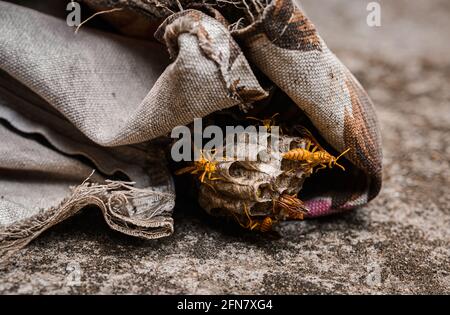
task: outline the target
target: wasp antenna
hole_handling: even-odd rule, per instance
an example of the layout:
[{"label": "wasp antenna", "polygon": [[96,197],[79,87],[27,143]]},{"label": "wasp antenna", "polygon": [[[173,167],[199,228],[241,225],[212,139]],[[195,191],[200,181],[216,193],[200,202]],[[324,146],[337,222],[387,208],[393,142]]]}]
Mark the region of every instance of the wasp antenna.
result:
[{"label": "wasp antenna", "polygon": [[341,168],[344,172],[345,170],[345,168],[341,165],[338,163],[337,164],[338,159],[351,150],[350,149],[349,147],[348,149],[343,152],[334,160],[334,164]]},{"label": "wasp antenna", "polygon": [[336,165],[342,169],[344,172],[345,170],[345,168],[343,166],[336,162],[335,165]]},{"label": "wasp antenna", "polygon": [[204,150],[202,148],[198,148],[194,143],[193,146],[193,150],[199,150],[197,151],[201,152]]},{"label": "wasp antenna", "polygon": [[[199,160],[203,158],[204,156],[204,150],[201,148],[199,148],[194,144],[193,150],[196,151],[197,149],[200,154]],[[197,161],[199,161],[196,159],[195,152],[194,154],[194,160]]]},{"label": "wasp antenna", "polygon": [[203,150],[203,156],[207,158],[209,160],[213,160],[217,159],[215,158],[217,154],[217,147],[216,149],[215,147],[211,149],[207,151],[208,150]]},{"label": "wasp antenna", "polygon": [[262,119],[261,119],[254,117],[246,117],[247,119],[254,120],[262,122]]},{"label": "wasp antenna", "polygon": [[341,157],[346,154],[346,153],[350,151],[350,148],[347,149],[339,155],[336,159],[336,161]]}]

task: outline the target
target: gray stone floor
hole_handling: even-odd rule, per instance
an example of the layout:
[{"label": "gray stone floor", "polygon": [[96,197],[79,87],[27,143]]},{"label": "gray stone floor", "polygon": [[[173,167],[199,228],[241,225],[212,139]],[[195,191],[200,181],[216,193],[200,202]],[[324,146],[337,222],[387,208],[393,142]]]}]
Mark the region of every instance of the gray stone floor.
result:
[{"label": "gray stone floor", "polygon": [[282,238],[266,238],[241,231],[233,226],[210,218],[199,209],[178,209],[176,215],[176,232],[172,237],[157,241],[140,241],[109,231],[97,209],[87,209],[80,215],[46,232],[15,257],[9,265],[0,266],[0,293],[268,293],[450,293],[450,191],[449,187],[450,165],[450,43],[448,39],[450,5],[449,1],[382,1],[382,27],[373,29],[366,25],[366,1],[348,0],[308,1],[301,2],[330,46],[362,82],[375,102],[381,123],[384,147],[385,182],[380,196],[367,206],[348,214],[304,222],[290,223],[282,226]]}]

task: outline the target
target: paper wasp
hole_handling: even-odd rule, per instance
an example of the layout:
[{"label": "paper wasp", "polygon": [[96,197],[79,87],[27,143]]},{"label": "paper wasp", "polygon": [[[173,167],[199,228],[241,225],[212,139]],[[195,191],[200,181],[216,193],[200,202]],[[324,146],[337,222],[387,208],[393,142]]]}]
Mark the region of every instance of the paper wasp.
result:
[{"label": "paper wasp", "polygon": [[276,113],[269,118],[264,119],[260,119],[255,117],[245,117],[248,119],[257,121],[261,122],[264,127],[266,128],[267,132],[270,132],[273,125],[274,127],[275,123],[275,116],[276,118],[279,114],[280,113]]},{"label": "paper wasp", "polygon": [[317,166],[321,166],[316,171],[327,167],[331,168],[336,165],[345,171],[345,169],[342,165],[338,163],[338,159],[347,153],[351,149],[349,148],[336,157],[330,154],[324,149],[320,145],[318,142],[306,128],[297,129],[309,140],[305,148],[299,148],[293,149],[283,154],[283,158],[287,160],[297,161],[302,162],[308,165],[312,169]]},{"label": "paper wasp", "polygon": [[274,210],[277,209],[279,215],[286,217],[287,219],[298,220],[304,220],[304,214],[308,213],[309,211],[304,204],[296,195],[283,194],[276,200],[274,200]]},{"label": "paper wasp", "polygon": [[205,183],[205,178],[211,181],[221,179],[217,177],[213,177],[213,176],[217,169],[217,165],[218,161],[213,160],[214,157],[209,154],[205,153],[202,149],[199,161],[194,161],[193,165],[185,167],[176,171],[174,174],[179,175],[187,173],[194,174],[200,174],[199,179],[201,183]]},{"label": "paper wasp", "polygon": [[264,233],[272,231],[273,223],[274,225],[275,221],[271,216],[267,216],[262,219],[258,220],[253,219],[250,215],[248,206],[244,203],[244,208],[243,210],[247,221],[246,223],[242,223],[235,213],[232,213],[236,220],[242,227],[251,231],[258,231]]}]

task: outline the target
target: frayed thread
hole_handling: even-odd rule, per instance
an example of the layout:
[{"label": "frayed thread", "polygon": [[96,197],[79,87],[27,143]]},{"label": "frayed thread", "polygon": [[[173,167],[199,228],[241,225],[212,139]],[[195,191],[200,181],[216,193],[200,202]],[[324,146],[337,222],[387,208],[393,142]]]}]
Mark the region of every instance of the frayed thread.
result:
[{"label": "frayed thread", "polygon": [[115,12],[123,10],[123,8],[113,8],[113,9],[101,11],[97,12],[93,14],[85,20],[78,25],[75,30],[74,33],[77,34],[80,28],[86,23],[95,17],[99,15],[112,13]]},{"label": "frayed thread", "polygon": [[[46,230],[72,216],[85,207],[92,205],[98,206],[101,210],[108,225],[113,229],[129,235],[145,239],[155,239],[171,235],[173,231],[173,221],[171,213],[175,203],[175,195],[148,189],[142,189],[134,187],[135,182],[114,181],[106,180],[104,184],[88,183],[94,172],[80,185],[73,188],[71,196],[66,199],[58,206],[44,210],[31,217],[8,226],[0,227],[0,261],[8,258]],[[145,212],[136,212],[137,207],[146,208]]]}]

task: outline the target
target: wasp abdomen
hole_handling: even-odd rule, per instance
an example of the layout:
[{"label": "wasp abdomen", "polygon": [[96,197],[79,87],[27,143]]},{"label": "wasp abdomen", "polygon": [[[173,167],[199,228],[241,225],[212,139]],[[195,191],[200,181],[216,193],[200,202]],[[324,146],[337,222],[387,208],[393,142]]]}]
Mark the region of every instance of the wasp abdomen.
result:
[{"label": "wasp abdomen", "polygon": [[288,160],[301,161],[307,160],[310,157],[311,153],[307,150],[302,148],[298,148],[289,151],[283,154],[283,158]]},{"label": "wasp abdomen", "polygon": [[260,225],[259,230],[264,233],[272,230],[273,222],[273,220],[269,217],[265,217],[267,218],[264,218]]}]

